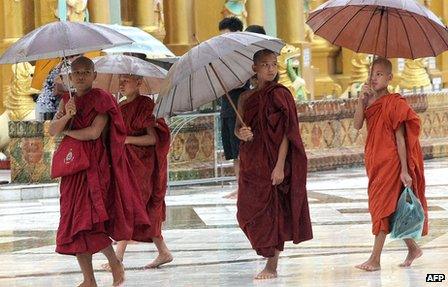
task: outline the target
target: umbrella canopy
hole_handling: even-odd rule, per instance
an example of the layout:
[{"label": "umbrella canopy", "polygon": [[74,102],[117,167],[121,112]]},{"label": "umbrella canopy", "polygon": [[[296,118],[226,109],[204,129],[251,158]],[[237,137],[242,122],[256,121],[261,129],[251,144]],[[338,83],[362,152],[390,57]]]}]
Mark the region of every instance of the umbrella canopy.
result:
[{"label": "umbrella canopy", "polygon": [[253,56],[258,50],[268,49],[278,54],[285,44],[279,39],[259,34],[247,32],[233,32],[214,37],[194,47],[180,58],[170,69],[162,87],[154,112],[157,117],[162,117],[192,111],[198,107],[217,99],[228,91],[243,85],[253,76],[252,66],[253,62]]},{"label": "umbrella canopy", "polygon": [[95,70],[97,73],[97,78],[95,81],[94,86],[107,90],[112,93],[116,94],[119,90],[119,81],[118,76],[121,74],[135,75],[143,77],[143,82],[139,93],[146,94],[151,94],[158,93],[162,82],[168,72],[164,69],[156,65],[132,56],[120,55],[108,55],[95,58],[93,60],[95,64]]},{"label": "umbrella canopy", "polygon": [[406,58],[413,59],[434,56],[448,50],[448,30],[435,14],[418,2],[413,0],[330,0],[320,6],[310,14],[307,23],[313,30],[315,34],[324,38],[335,45],[344,47],[359,53],[373,54],[387,58]]},{"label": "umbrella canopy", "polygon": [[0,64],[4,64],[62,57],[73,55],[95,50],[99,50],[132,43],[132,39],[127,37],[112,29],[99,25],[91,23],[61,21],[63,22],[53,22],[38,28],[27,34],[12,45],[0,58]]},{"label": "umbrella canopy", "polygon": [[109,54],[126,53],[124,52],[139,53],[144,54],[149,58],[166,58],[175,57],[175,55],[160,41],[154,37],[150,34],[136,27],[118,25],[116,24],[111,25],[105,24],[99,24],[105,27],[112,29],[128,37],[134,41],[132,44],[125,45],[117,47],[106,49],[103,51]]}]

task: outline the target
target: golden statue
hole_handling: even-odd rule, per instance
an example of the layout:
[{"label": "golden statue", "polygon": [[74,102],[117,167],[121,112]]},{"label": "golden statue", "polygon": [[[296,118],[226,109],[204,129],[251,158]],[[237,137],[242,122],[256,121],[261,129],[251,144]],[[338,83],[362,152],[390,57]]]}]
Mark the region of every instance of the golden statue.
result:
[{"label": "golden statue", "polygon": [[34,72],[34,67],[27,62],[12,65],[13,77],[12,75],[11,85],[4,86],[3,91],[5,112],[0,117],[0,149],[6,146],[9,141],[9,136],[8,121],[14,121],[31,120],[35,119],[35,103],[33,100],[32,95],[38,93],[39,91],[31,87],[32,76]]},{"label": "golden statue", "polygon": [[296,47],[292,45],[286,44],[282,49],[278,58],[278,64],[279,82],[288,88],[291,92],[296,100],[300,102],[305,101],[309,99],[309,93],[305,85],[305,80],[301,76],[301,71],[300,60],[301,52],[300,48]]},{"label": "golden statue", "polygon": [[419,91],[421,87],[427,88],[431,86],[431,81],[428,73],[426,69],[427,64],[426,59],[423,58],[414,60],[406,59],[405,64],[404,69],[402,73],[402,79],[399,84],[400,89],[406,89],[411,90],[417,88]]},{"label": "golden statue", "polygon": [[341,98],[348,98],[349,92],[352,97],[356,96],[361,89],[363,84],[367,82],[370,70],[370,66],[371,62],[370,58],[367,54],[357,53],[353,53],[351,60],[351,67],[350,84],[348,88],[344,92],[341,96]]},{"label": "golden statue", "polygon": [[247,1],[248,0],[228,0],[226,1],[225,2],[224,7],[221,13],[222,13],[224,17],[236,17],[240,19],[243,23],[244,26],[247,26],[247,11],[245,6]]},{"label": "golden statue", "polygon": [[[66,0],[67,6],[67,19],[68,21],[77,22],[83,22],[86,20],[87,10],[87,4],[88,0]],[[56,9],[55,12],[56,17],[59,17],[58,9]]]}]

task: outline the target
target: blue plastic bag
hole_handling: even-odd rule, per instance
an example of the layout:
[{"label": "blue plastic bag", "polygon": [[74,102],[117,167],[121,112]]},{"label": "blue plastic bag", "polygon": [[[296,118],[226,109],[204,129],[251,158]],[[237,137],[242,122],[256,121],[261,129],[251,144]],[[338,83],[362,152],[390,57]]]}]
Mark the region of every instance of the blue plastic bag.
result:
[{"label": "blue plastic bag", "polygon": [[425,219],[424,211],[422,207],[421,203],[410,188],[406,187],[400,196],[395,213],[392,216],[390,221],[391,227],[391,238],[398,239],[407,239],[405,238],[419,239],[421,236],[423,228],[423,224]]}]

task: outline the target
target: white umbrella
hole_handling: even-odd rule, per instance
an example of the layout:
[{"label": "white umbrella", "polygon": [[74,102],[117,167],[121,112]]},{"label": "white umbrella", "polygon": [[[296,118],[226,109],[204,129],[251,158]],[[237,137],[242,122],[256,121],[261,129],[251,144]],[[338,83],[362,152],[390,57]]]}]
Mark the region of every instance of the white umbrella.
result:
[{"label": "white umbrella", "polygon": [[[233,32],[214,37],[193,48],[179,59],[171,68],[161,90],[154,113],[156,117],[162,117],[192,111],[198,107],[214,100],[225,94],[228,96],[227,92],[242,85],[253,76],[252,66],[254,53],[263,49],[268,49],[278,54],[285,44],[279,39],[259,34],[247,32]],[[229,97],[230,103],[235,107]],[[237,112],[238,117],[242,120]]]},{"label": "white umbrella", "polygon": [[105,56],[97,57],[93,59],[95,66],[95,70],[98,74],[94,86],[105,89],[114,94],[118,93],[119,87],[119,81],[118,76],[121,74],[125,74],[141,76],[143,77],[143,82],[140,91],[143,94],[151,94],[158,93],[162,82],[168,72],[164,69],[156,65],[132,56],[122,55],[109,55]]},{"label": "white umbrella", "polygon": [[133,40],[112,29],[92,23],[60,21],[62,22],[53,22],[40,27],[34,30],[21,38],[10,47],[5,52],[0,58],[0,64],[7,64],[53,58],[64,57],[71,55],[79,54],[90,51],[99,50],[132,43]]},{"label": "white umbrella", "polygon": [[99,24],[112,29],[128,37],[134,41],[134,42],[130,44],[112,48],[106,49],[103,51],[109,54],[126,53],[124,52],[139,53],[144,54],[149,58],[153,59],[162,58],[162,59],[176,57],[163,43],[153,36],[137,27],[125,26],[114,24],[113,25],[107,24]]}]

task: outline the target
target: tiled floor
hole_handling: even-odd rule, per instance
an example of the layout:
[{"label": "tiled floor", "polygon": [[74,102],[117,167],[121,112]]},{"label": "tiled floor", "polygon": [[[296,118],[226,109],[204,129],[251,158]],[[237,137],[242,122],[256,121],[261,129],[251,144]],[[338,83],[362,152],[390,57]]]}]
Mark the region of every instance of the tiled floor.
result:
[{"label": "tiled floor", "polygon": [[[314,239],[299,245],[288,244],[281,256],[279,268],[279,278],[268,281],[253,281],[252,276],[263,267],[264,262],[253,251],[244,235],[237,226],[235,216],[235,201],[221,198],[227,193],[234,189],[234,185],[189,187],[182,190],[173,190],[167,198],[168,212],[164,236],[176,259],[170,264],[155,270],[145,270],[141,268],[156,256],[154,245],[147,244],[131,244],[124,260],[127,271],[126,286],[339,286],[435,286],[448,286],[447,279],[441,283],[425,283],[426,275],[430,273],[443,273],[448,276],[448,160],[431,160],[426,163],[427,195],[430,208],[430,234],[420,241],[424,254],[412,268],[404,269],[397,266],[407,254],[403,242],[387,239],[382,259],[382,271],[369,273],[352,268],[356,264],[361,263],[369,256],[373,239],[367,208],[366,179],[362,168],[356,168],[310,173],[308,184]],[[23,202],[0,202],[0,286],[75,286],[81,279],[76,260],[70,256],[62,256],[54,253],[54,236],[58,221],[58,198]],[[111,280],[110,275],[99,268],[106,259],[100,254],[94,257],[98,286],[110,286]]]}]

